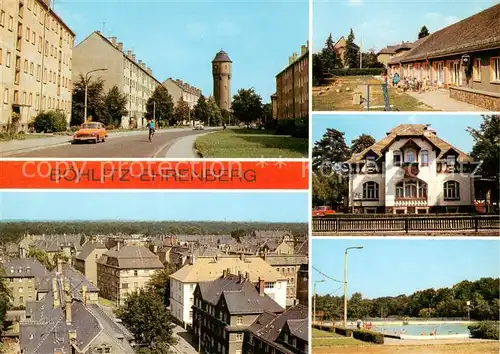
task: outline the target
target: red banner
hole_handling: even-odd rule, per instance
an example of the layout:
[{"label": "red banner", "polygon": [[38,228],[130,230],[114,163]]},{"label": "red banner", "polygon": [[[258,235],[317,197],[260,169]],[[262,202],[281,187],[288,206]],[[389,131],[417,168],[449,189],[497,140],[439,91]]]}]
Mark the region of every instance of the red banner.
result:
[{"label": "red banner", "polygon": [[294,190],[303,190],[308,189],[309,166],[307,161],[214,161],[210,160],[182,161],[34,161],[10,160],[0,162],[0,189],[214,189],[247,189],[266,190],[271,189]]}]

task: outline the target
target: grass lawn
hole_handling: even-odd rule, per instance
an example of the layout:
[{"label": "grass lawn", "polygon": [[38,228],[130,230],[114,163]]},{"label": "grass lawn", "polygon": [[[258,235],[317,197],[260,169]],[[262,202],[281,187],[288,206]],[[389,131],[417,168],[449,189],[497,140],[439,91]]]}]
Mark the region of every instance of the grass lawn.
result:
[{"label": "grass lawn", "polygon": [[[364,105],[355,105],[352,103],[353,93],[357,91],[362,92],[362,96],[366,98],[366,84],[379,84],[382,82],[371,76],[347,76],[345,77],[339,77],[334,80],[330,80],[327,85],[313,87],[313,111],[328,111],[332,110],[353,111],[365,111]],[[389,86],[389,103],[396,109],[400,111],[428,111],[433,109],[414,98],[401,91]],[[370,106],[384,106],[383,94],[380,86],[370,88]],[[369,108],[373,110],[383,111],[385,108]],[[335,92],[338,88],[342,92]]]},{"label": "grass lawn", "polygon": [[333,332],[325,331],[314,328],[312,328],[312,338],[316,338],[331,337],[338,337],[341,336]]},{"label": "grass lawn", "polygon": [[313,347],[325,347],[348,346],[353,346],[366,345],[371,346],[371,344],[349,337],[346,337],[332,332],[324,331],[313,328],[312,331],[312,343]]},{"label": "grass lawn", "polygon": [[9,135],[4,133],[0,133],[0,141],[22,140],[33,139],[34,139],[50,137],[53,135],[41,134],[35,134],[37,133],[31,134],[21,134]]},{"label": "grass lawn", "polygon": [[314,347],[311,354],[338,354],[394,354],[392,353],[401,354],[497,354],[499,351],[499,346],[498,342],[490,342],[486,343],[474,343],[452,344],[420,345],[403,345],[399,346],[395,345],[377,345],[355,346],[337,346],[333,348],[318,347]]},{"label": "grass lawn", "polygon": [[198,137],[195,142],[195,147],[202,157],[213,158],[280,158],[303,158],[308,156],[308,138],[297,138],[272,134],[272,132],[253,129],[236,129],[212,133]]},{"label": "grass lawn", "polygon": [[98,301],[100,305],[110,308],[113,310],[117,309],[116,308],[116,302],[112,301],[109,300],[102,297],[101,298],[100,296]]}]

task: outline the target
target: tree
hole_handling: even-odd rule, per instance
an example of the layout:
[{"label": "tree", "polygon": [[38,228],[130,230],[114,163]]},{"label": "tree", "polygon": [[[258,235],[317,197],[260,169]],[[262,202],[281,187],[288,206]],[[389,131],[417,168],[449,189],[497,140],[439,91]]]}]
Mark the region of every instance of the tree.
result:
[{"label": "tree", "polygon": [[267,103],[262,106],[262,121],[265,123],[273,119],[273,114],[272,103]]},{"label": "tree", "polygon": [[221,124],[222,120],[222,114],[220,109],[213,96],[210,96],[207,101],[208,115],[208,125],[211,126],[217,126]]},{"label": "tree", "polygon": [[351,155],[350,151],[345,142],[344,134],[334,129],[328,128],[321,140],[317,141],[314,145],[312,153],[312,164],[313,170],[317,170],[320,166],[332,168],[336,163],[341,163],[347,160]]},{"label": "tree", "polygon": [[67,122],[65,114],[61,111],[55,111],[47,111],[39,113],[34,119],[33,126],[36,132],[44,132],[49,133],[66,131],[67,127]]},{"label": "tree", "polygon": [[117,315],[123,322],[123,323],[133,335],[139,346],[145,350],[143,353],[148,353],[148,348],[152,353],[156,353],[155,349],[159,347],[168,349],[168,346],[176,342],[172,335],[172,331],[171,318],[164,305],[163,300],[156,292],[150,289],[141,289],[128,295],[124,305],[117,310]]},{"label": "tree", "polygon": [[313,54],[312,57],[312,64],[313,84],[317,86],[324,77],[324,71],[323,64],[321,58],[321,54],[319,53],[317,54]]},{"label": "tree", "polygon": [[418,35],[418,39],[424,38],[425,37],[429,35],[430,34],[426,26],[424,25],[420,30],[419,34]]},{"label": "tree", "polygon": [[231,112],[230,112],[227,110],[223,109],[222,111],[221,109],[222,122],[223,122],[229,125],[231,122]]},{"label": "tree", "polygon": [[372,49],[368,52],[362,53],[362,67],[365,68],[383,68],[384,64],[379,62],[377,56],[377,55],[373,49]]},{"label": "tree", "polygon": [[[102,116],[104,80],[99,77],[93,81],[90,77],[87,82],[88,84],[87,91],[87,114],[93,121],[98,121]],[[85,95],[85,89],[86,83],[84,75],[80,75],[79,79],[74,83],[72,95],[72,116],[70,122],[71,126],[80,125],[85,121],[84,117]]]},{"label": "tree", "polygon": [[0,262],[0,331],[2,331],[5,318],[7,311],[10,306],[10,302],[12,298],[12,294],[6,280],[7,280],[4,268]]},{"label": "tree", "polygon": [[468,127],[467,131],[471,134],[475,142],[471,154],[470,154],[475,160],[484,162],[480,168],[481,175],[484,177],[494,178],[498,185],[500,174],[500,115],[483,115],[483,121],[481,124],[479,129]]},{"label": "tree", "polygon": [[358,68],[359,66],[359,54],[360,48],[354,43],[355,37],[352,29],[351,27],[350,33],[346,41],[345,57],[346,63],[345,63],[348,68]]},{"label": "tree", "polygon": [[174,109],[174,105],[172,97],[164,86],[158,85],[153,92],[153,93],[148,100],[146,106],[146,118],[151,119],[155,118],[159,125],[160,126],[166,126],[175,124],[174,115],[173,116]]},{"label": "tree", "polygon": [[324,175],[313,173],[312,180],[312,202],[314,206],[324,205],[334,207],[343,203],[345,197],[348,193],[347,179],[340,174]]},{"label": "tree", "polygon": [[330,33],[325,43],[325,45],[321,52],[320,59],[323,72],[330,73],[334,69],[341,65],[339,58],[337,57],[337,53],[335,49],[335,45],[333,41],[331,33]]},{"label": "tree", "polygon": [[210,114],[207,102],[204,96],[202,95],[201,94],[194,108],[194,114],[196,118],[196,120],[198,120],[206,124],[208,123],[209,118],[209,114]]},{"label": "tree", "polygon": [[372,136],[365,134],[361,134],[360,136],[355,139],[351,141],[351,148],[350,146],[351,153],[359,153],[363,151],[365,149],[371,146],[376,142],[374,138]]},{"label": "tree", "polygon": [[29,258],[33,258],[43,265],[46,269],[51,270],[53,269],[54,265],[50,259],[49,258],[48,254],[42,250],[39,249],[34,247],[29,248],[28,256]]},{"label": "tree", "polygon": [[103,99],[103,116],[98,120],[106,125],[110,125],[118,128],[121,124],[122,117],[128,115],[127,106],[128,100],[127,95],[121,92],[115,84],[108,92]]},{"label": "tree", "polygon": [[148,283],[148,287],[154,291],[164,300],[164,304],[167,306],[169,305],[170,285],[170,275],[174,273],[177,269],[172,263],[166,263],[164,269],[160,271],[155,273],[150,279]]},{"label": "tree", "polygon": [[248,124],[258,119],[262,116],[262,106],[261,97],[257,94],[256,94],[254,88],[248,89],[240,89],[237,94],[233,96],[232,108],[233,114],[235,118],[244,123]]},{"label": "tree", "polygon": [[174,109],[174,115],[176,123],[178,124],[181,122],[188,121],[189,119],[190,114],[189,110],[190,110],[188,103],[184,100],[182,96],[181,96],[178,101]]}]

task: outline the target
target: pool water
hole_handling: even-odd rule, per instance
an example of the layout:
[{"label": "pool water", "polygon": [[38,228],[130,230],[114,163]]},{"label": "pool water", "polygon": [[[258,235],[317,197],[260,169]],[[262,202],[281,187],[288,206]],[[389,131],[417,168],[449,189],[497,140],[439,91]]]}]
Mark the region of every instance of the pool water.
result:
[{"label": "pool water", "polygon": [[372,330],[382,333],[389,334],[393,334],[397,335],[402,334],[418,336],[423,335],[429,335],[437,329],[436,335],[454,335],[458,334],[463,335],[469,335],[470,333],[467,324],[428,324],[422,325],[418,324],[400,325],[376,325],[374,322]]}]

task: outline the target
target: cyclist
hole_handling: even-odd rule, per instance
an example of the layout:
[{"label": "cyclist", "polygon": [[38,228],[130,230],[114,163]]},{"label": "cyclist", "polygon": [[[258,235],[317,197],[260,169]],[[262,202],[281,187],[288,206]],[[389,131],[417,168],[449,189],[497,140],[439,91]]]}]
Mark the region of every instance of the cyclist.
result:
[{"label": "cyclist", "polygon": [[147,124],[147,126],[149,130],[149,139],[151,142],[153,135],[154,137],[155,129],[155,124],[154,120],[149,120]]}]

